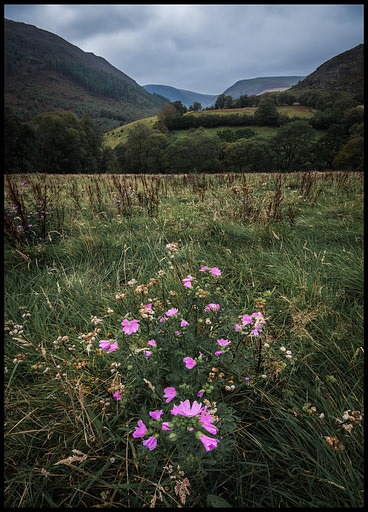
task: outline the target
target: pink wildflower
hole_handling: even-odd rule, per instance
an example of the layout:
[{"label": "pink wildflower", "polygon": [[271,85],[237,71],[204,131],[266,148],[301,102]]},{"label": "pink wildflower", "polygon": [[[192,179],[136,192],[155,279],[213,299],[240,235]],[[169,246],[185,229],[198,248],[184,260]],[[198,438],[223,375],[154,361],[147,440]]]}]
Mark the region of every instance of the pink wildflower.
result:
[{"label": "pink wildflower", "polygon": [[147,429],[142,420],[139,420],[138,423],[138,427],[135,427],[136,430],[134,431],[132,435],[134,438],[143,437],[147,431]]},{"label": "pink wildflower", "polygon": [[206,450],[206,451],[210,451],[215,448],[217,447],[217,443],[220,441],[217,439],[211,438],[205,435],[202,435],[200,438]]},{"label": "pink wildflower", "polygon": [[253,324],[253,320],[252,319],[249,315],[245,314],[242,318],[242,324],[245,325],[249,324]]},{"label": "pink wildflower", "polygon": [[152,353],[148,350],[144,350],[143,352],[146,357],[148,357],[152,355]]},{"label": "pink wildflower", "polygon": [[204,266],[200,269],[198,270],[201,272],[205,270],[208,270],[210,268],[208,266]]},{"label": "pink wildflower", "polygon": [[152,340],[150,340],[146,343],[148,343],[148,345],[152,346],[156,346],[156,342],[153,338]]},{"label": "pink wildflower", "polygon": [[205,310],[216,310],[220,309],[220,305],[218,304],[211,303],[209,304],[205,307]]},{"label": "pink wildflower", "polygon": [[218,342],[217,343],[221,346],[226,346],[230,344],[232,342],[226,339],[220,339],[216,341]]},{"label": "pink wildflower", "polygon": [[133,319],[135,320],[131,320],[125,319],[120,323],[123,325],[123,332],[124,332],[129,335],[133,333],[137,332],[140,326],[139,324],[139,320]]},{"label": "pink wildflower", "polygon": [[260,325],[258,325],[250,332],[255,336],[259,336],[259,333],[262,332],[262,329]]},{"label": "pink wildflower", "polygon": [[192,417],[197,415],[201,412],[202,408],[202,404],[195,401],[193,402],[192,406],[190,406],[190,402],[188,399],[183,402],[182,403],[181,401],[179,406],[175,405],[171,412],[172,414],[176,416],[178,414],[187,417]]},{"label": "pink wildflower", "polygon": [[110,352],[114,351],[118,348],[118,344],[116,340],[113,344],[110,340],[100,340],[99,344],[101,349],[104,350],[108,348],[109,348],[108,352]]},{"label": "pink wildflower", "polygon": [[173,316],[177,317],[178,309],[176,308],[172,308],[170,309],[165,313],[168,317]]},{"label": "pink wildflower", "polygon": [[223,353],[223,351],[216,351],[215,354],[217,356]]},{"label": "pink wildflower", "polygon": [[121,397],[118,391],[115,393],[114,394],[113,396],[118,400],[121,400]]},{"label": "pink wildflower", "polygon": [[104,350],[108,348],[110,346],[111,342],[112,341],[106,340],[100,340],[99,344],[101,349]]},{"label": "pink wildflower", "polygon": [[154,437],[152,436],[147,439],[148,440],[143,441],[143,445],[145,445],[151,451],[156,448],[157,444],[157,439]]},{"label": "pink wildflower", "polygon": [[118,347],[118,344],[116,340],[114,343],[112,343],[108,351],[109,352],[115,351]]},{"label": "pink wildflower", "polygon": [[210,271],[213,275],[218,276],[220,276],[221,275],[221,271],[216,267],[214,267],[210,269]]},{"label": "pink wildflower", "polygon": [[190,287],[192,286],[191,281],[191,280],[195,278],[194,277],[190,275],[188,275],[187,278],[185,278],[183,279],[184,287]]},{"label": "pink wildflower", "polygon": [[181,322],[181,327],[184,327],[189,325],[189,323],[185,320],[183,319]]},{"label": "pink wildflower", "polygon": [[164,397],[167,398],[166,403],[170,402],[171,400],[175,398],[176,394],[176,392],[175,388],[171,387],[166,387],[164,390]]},{"label": "pink wildflower", "polygon": [[183,359],[183,361],[188,369],[192,369],[196,364],[196,363],[193,358],[187,357]]},{"label": "pink wildflower", "polygon": [[250,316],[255,317],[259,317],[263,319],[263,317],[262,313],[258,312],[255,312]]},{"label": "pink wildflower", "polygon": [[155,410],[157,411],[149,412],[149,414],[153,419],[158,420],[161,416],[163,414],[163,410]]},{"label": "pink wildflower", "polygon": [[204,428],[212,434],[217,434],[215,433],[219,430],[213,425],[211,425],[214,419],[209,413],[207,415],[206,412],[207,406],[203,409],[200,420],[201,421]]},{"label": "pink wildflower", "polygon": [[162,429],[165,430],[172,430],[172,428],[170,426],[169,422],[163,422],[162,425]]}]

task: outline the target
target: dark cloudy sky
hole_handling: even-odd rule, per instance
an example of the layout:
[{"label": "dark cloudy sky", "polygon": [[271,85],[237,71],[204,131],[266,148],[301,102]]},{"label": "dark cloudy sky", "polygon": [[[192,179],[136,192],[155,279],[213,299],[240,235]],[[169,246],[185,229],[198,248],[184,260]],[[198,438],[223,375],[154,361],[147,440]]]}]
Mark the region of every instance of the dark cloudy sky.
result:
[{"label": "dark cloudy sky", "polygon": [[140,85],[161,84],[208,94],[219,94],[239,80],[265,76],[308,75],[325,61],[363,42],[363,4],[282,4],[248,5],[244,4],[224,5],[219,4],[207,5],[184,4],[180,5],[136,4],[104,5],[100,4],[82,5],[4,5],[5,18],[26,23],[51,32],[82,49],[102,57],[135,80]]}]

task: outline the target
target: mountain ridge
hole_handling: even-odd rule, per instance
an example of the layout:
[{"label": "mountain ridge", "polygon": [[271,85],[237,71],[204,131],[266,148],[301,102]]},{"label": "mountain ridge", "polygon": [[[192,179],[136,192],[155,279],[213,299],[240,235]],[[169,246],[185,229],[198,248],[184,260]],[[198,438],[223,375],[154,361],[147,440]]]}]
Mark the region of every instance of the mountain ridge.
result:
[{"label": "mountain ridge", "polygon": [[181,101],[185,106],[189,107],[194,101],[198,101],[204,108],[214,105],[217,99],[220,94],[231,95],[235,100],[242,95],[259,95],[268,92],[282,91],[288,89],[299,81],[305,78],[305,76],[275,76],[271,77],[259,77],[248,79],[241,79],[221,93],[215,95],[199,93],[191,91],[172,87],[168,85],[154,84],[150,84],[142,86],[149,92],[159,94],[166,97],[171,101]]},{"label": "mountain ridge", "polygon": [[254,94],[259,95],[269,91],[271,88],[275,91],[279,91],[288,89],[299,81],[305,78],[305,74],[304,76],[281,76],[259,77],[240,80],[224,91],[224,95],[230,95],[234,98],[238,98],[242,95],[246,94],[249,96]]},{"label": "mountain ridge", "polygon": [[192,91],[183,89],[179,89],[172,86],[167,85],[153,84],[148,84],[143,86],[146,90],[152,94],[158,94],[162,96],[166,97],[172,102],[177,101],[181,101],[183,105],[188,107],[196,101],[201,103],[202,107],[204,108],[211,105],[215,102],[218,95],[199,93]]},{"label": "mountain ridge", "polygon": [[360,44],[350,49],[345,51],[326,61],[316,68],[317,69],[302,80],[302,81],[291,88],[289,92],[297,92],[309,90],[317,90],[329,88],[344,90],[356,94],[364,95],[364,44]]},{"label": "mountain ridge", "polygon": [[132,78],[113,66],[104,58],[84,51],[55,34],[27,24],[4,19],[4,95],[5,105],[10,106],[22,121],[26,121],[38,114],[49,111],[73,111],[77,116],[89,115],[105,131],[117,127],[121,124],[156,114],[167,101],[149,93]]},{"label": "mountain ridge", "polygon": [[[113,66],[105,59],[90,52],[85,52],[57,35],[31,25],[4,19],[4,106],[9,106],[22,122],[29,121],[37,114],[55,111],[71,111],[79,117],[87,115],[106,132],[127,123],[155,115],[160,111],[161,107],[169,101],[180,101],[188,107],[197,101],[205,108],[214,104],[219,95],[204,94],[168,86],[149,84],[142,87],[132,78]],[[300,76],[260,77],[240,80],[220,94],[231,95],[234,100],[243,95],[263,94],[268,91],[285,90],[292,92],[329,88],[361,93],[363,99],[364,83],[364,44],[346,51],[323,63],[312,73],[304,78]]]}]

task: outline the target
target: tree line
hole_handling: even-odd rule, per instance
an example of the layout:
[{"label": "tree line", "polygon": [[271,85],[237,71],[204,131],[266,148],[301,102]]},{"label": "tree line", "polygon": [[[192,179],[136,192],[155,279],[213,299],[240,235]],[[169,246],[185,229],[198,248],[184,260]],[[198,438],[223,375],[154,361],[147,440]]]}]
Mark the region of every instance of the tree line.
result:
[{"label": "tree line", "polygon": [[4,116],[4,126],[5,170],[9,173],[25,173],[30,172],[53,173],[95,173],[104,172],[109,161],[111,149],[103,147],[103,137],[99,127],[87,115],[79,119],[71,112],[58,112],[46,113],[35,116],[30,123],[21,123],[18,117],[13,113],[9,107],[5,107]]},{"label": "tree line", "polygon": [[[295,118],[291,120],[286,115],[278,113],[273,95],[264,95],[260,100],[257,111],[252,116],[238,113],[230,114],[201,113],[185,115],[187,109],[178,101],[165,105],[159,113],[157,122],[152,129],[141,123],[130,130],[126,144],[119,144],[114,151],[120,168],[128,172],[158,173],[193,172],[265,172],[276,171],[287,172],[312,168],[318,170],[334,169],[343,170],[363,170],[364,124],[364,111],[350,96],[334,94],[335,103],[331,102],[323,111],[319,111],[309,120]],[[278,127],[273,137],[258,136],[256,130],[259,125]],[[182,137],[173,137],[172,131],[186,128],[189,135]],[[207,134],[204,128],[221,127],[214,135]],[[316,138],[316,129],[326,131],[322,137]],[[234,129],[222,128],[226,125],[239,128]]]},{"label": "tree line", "polygon": [[282,125],[271,138],[257,135],[251,128],[238,130],[220,129],[215,135],[207,134],[203,127],[189,130],[186,136],[173,138],[142,123],[138,124],[130,130],[126,144],[119,144],[114,151],[119,164],[119,168],[132,173],[251,172],[289,172],[309,169],[322,170],[332,169],[341,170],[363,170],[363,123],[354,124],[347,134],[341,125],[332,125],[321,138],[317,139],[313,127],[306,120],[294,120]]},{"label": "tree line", "polygon": [[[103,146],[103,137],[99,128],[87,115],[79,119],[71,112],[57,112],[41,114],[28,123],[23,124],[9,109],[5,109],[5,168],[8,173],[23,172],[69,173],[168,173],[215,172],[286,172],[309,169],[363,170],[364,124],[364,110],[356,104],[332,104],[323,110],[318,110],[311,119],[290,119],[277,111],[275,99],[270,95],[264,95],[260,100],[257,111],[252,116],[237,113],[231,114],[200,113],[184,115],[186,108],[179,101],[164,105],[153,128],[149,127],[142,122],[130,129],[126,142],[113,149]],[[263,137],[256,133],[259,125],[278,127],[273,136]],[[189,129],[186,136],[175,136],[172,130]],[[209,127],[219,128],[213,135],[204,130]],[[322,137],[316,138],[316,129],[325,131]]]}]

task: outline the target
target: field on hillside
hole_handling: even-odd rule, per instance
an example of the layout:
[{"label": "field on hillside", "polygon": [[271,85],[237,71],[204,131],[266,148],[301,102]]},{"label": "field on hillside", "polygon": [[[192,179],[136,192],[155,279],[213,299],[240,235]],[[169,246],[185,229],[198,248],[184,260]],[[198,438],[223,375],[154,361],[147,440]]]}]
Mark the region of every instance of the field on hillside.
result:
[{"label": "field on hillside", "polygon": [[[132,122],[108,132],[104,134],[104,144],[114,149],[120,143],[126,144],[130,129],[140,123],[142,123],[152,128],[159,118],[156,116],[152,116],[144,119]],[[307,119],[313,117],[315,110],[308,107],[300,106],[281,106],[276,109],[281,113],[285,114],[291,118],[298,117]],[[210,110],[202,112],[193,112],[185,114],[186,115],[209,114],[207,115],[218,114],[226,115],[236,112],[252,115],[258,109],[255,107],[248,107],[246,108],[215,110]],[[271,131],[274,133],[277,128],[264,126],[250,126],[261,135],[269,136]],[[177,136],[185,136],[189,130],[176,130],[172,132]],[[210,133],[215,133],[222,128],[220,127],[204,129]],[[235,129],[239,129],[239,125],[233,128]],[[232,127],[225,126],[223,127],[232,129]]]},{"label": "field on hillside", "polygon": [[[277,111],[290,117],[299,117],[308,118],[312,117],[316,111],[316,109],[304,106],[296,105],[291,106],[277,106]],[[247,114],[254,114],[254,112],[258,110],[258,107],[246,107],[242,108],[236,108],[224,109],[212,110],[196,112],[189,112],[188,114],[192,115],[201,114],[226,114],[235,112]]]},{"label": "field on hillside", "polygon": [[4,453],[4,503],[8,508],[79,507],[317,507],[345,508],[363,507],[363,303],[363,173],[309,172],[288,174],[169,175],[14,175],[5,178],[5,226]]}]

